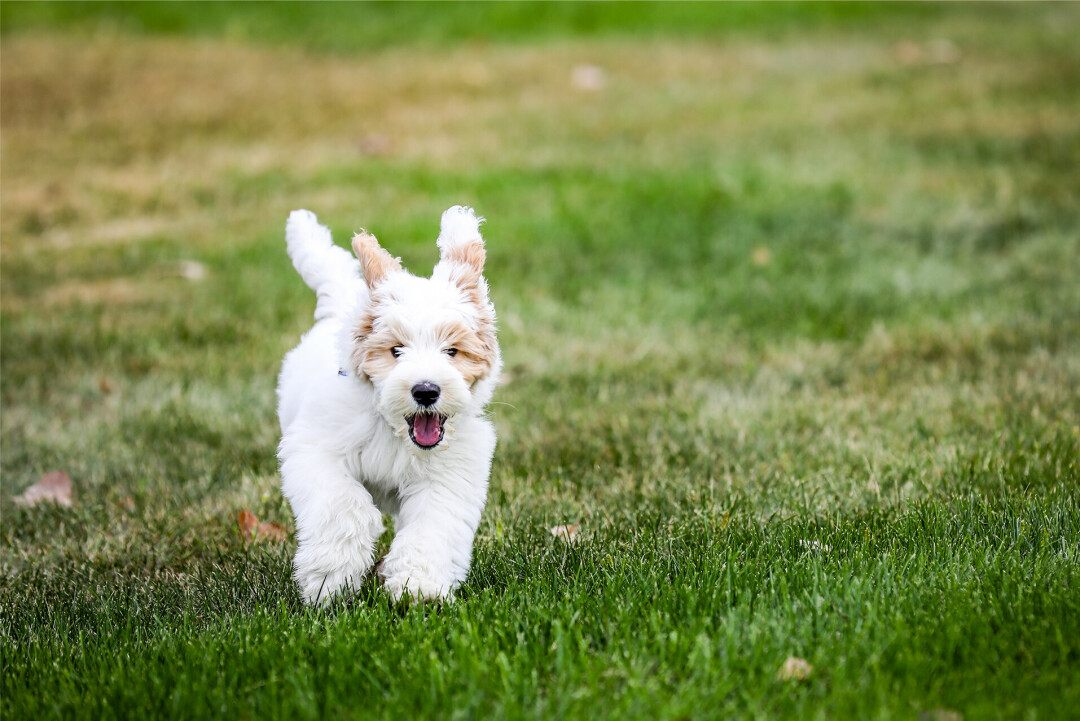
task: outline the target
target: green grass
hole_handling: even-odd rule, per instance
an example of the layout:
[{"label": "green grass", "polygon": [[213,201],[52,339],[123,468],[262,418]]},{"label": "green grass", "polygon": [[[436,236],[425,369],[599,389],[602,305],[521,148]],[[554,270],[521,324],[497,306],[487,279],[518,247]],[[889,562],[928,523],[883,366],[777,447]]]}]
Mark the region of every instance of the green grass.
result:
[{"label": "green grass", "polygon": [[[1080,718],[1080,111],[1079,11],[1072,5],[326,5],[0,4],[3,74],[0,78],[0,323],[0,714],[6,717],[899,718]],[[244,543],[234,521],[239,510],[292,527],[278,488],[273,386],[280,358],[309,324],[314,299],[287,263],[281,234],[289,210],[308,206],[343,239],[362,225],[420,273],[434,264],[438,213],[464,201],[486,215],[490,278],[508,377],[492,410],[501,437],[471,576],[454,605],[396,608],[374,586],[324,612],[303,608],[288,573],[293,543]],[[72,475],[74,507],[17,507],[11,499],[55,467]],[[571,69],[584,62],[606,69],[607,87],[593,94],[571,87]],[[790,655],[813,664],[807,680],[780,681],[776,672]],[[564,522],[581,526],[580,542],[568,546],[547,531]],[[190,260],[206,269],[201,281],[182,274]]]},{"label": "green grass", "polygon": [[[963,708],[968,716],[1021,716],[1034,710],[1074,708],[1080,694],[1061,678],[1076,661],[1075,639],[1080,629],[1075,587],[1078,577],[1076,498],[1053,494],[991,505],[971,498],[936,504],[918,503],[901,513],[826,517],[760,524],[696,516],[678,520],[641,512],[632,531],[602,530],[574,549],[556,545],[524,526],[481,545],[473,581],[461,602],[442,609],[394,610],[373,590],[327,614],[299,609],[282,567],[287,558],[281,551],[239,554],[192,577],[153,580],[64,564],[13,596],[26,626],[49,629],[33,642],[12,644],[5,694],[19,699],[25,715],[244,716],[259,718],[290,712],[315,717],[344,715],[581,718],[598,714],[618,718],[691,718],[742,715],[914,716],[923,707]],[[791,653],[807,658],[817,671],[802,684],[776,681],[776,666]],[[27,668],[71,668],[71,675],[56,674],[46,695]]]},{"label": "green grass", "polygon": [[562,39],[569,35],[581,37],[630,36],[663,36],[714,37],[740,33],[772,35],[869,23],[884,24],[892,20],[946,15],[948,8],[918,7],[873,8],[870,4],[814,4],[781,2],[767,8],[749,1],[709,7],[687,2],[659,3],[569,3],[517,2],[495,3],[442,2],[391,3],[280,2],[269,8],[264,4],[225,2],[206,3],[196,12],[189,7],[145,2],[97,2],[90,9],[71,2],[39,3],[23,2],[7,3],[0,13],[2,30],[61,27],[74,32],[115,31],[134,34],[224,37],[235,40],[298,45],[314,50],[352,53],[403,45]]}]

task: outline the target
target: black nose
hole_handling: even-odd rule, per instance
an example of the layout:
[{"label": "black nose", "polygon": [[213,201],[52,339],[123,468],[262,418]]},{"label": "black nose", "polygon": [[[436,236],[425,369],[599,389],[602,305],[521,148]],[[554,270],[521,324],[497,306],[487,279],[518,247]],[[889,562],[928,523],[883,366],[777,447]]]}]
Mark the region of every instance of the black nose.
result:
[{"label": "black nose", "polygon": [[413,386],[411,390],[412,396],[416,402],[422,406],[427,407],[435,404],[438,399],[441,392],[439,386],[431,382],[425,381]]}]

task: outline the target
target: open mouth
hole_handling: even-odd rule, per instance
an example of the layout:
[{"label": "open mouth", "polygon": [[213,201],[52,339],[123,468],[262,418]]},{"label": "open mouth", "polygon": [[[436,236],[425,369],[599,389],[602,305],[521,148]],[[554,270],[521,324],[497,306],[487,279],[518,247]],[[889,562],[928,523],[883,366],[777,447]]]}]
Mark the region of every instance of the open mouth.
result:
[{"label": "open mouth", "polygon": [[435,447],[443,439],[446,417],[430,412],[422,412],[405,418],[409,427],[409,435],[413,442],[418,446],[425,449]]}]

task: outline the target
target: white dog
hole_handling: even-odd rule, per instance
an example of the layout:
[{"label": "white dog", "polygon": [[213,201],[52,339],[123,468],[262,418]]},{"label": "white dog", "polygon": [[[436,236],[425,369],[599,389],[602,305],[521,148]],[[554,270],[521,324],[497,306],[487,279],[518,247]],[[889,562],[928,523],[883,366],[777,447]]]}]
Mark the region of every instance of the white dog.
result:
[{"label": "white dog", "polygon": [[484,506],[496,438],[493,426],[483,415],[498,380],[502,361],[495,334],[495,315],[482,274],[485,254],[479,219],[470,208],[454,206],[441,215],[440,258],[430,279],[412,276],[365,231],[351,241],[358,261],[332,242],[329,231],[306,209],[292,212],[286,226],[287,250],[299,274],[317,294],[316,324],[284,358],[277,390],[282,437],[278,452],[283,490],[295,514],[298,542],[293,573],[308,603],[323,603],[360,585],[372,567],[377,542],[384,529],[383,512],[395,518],[396,533],[379,573],[392,597],[448,598],[468,574],[474,538]]}]

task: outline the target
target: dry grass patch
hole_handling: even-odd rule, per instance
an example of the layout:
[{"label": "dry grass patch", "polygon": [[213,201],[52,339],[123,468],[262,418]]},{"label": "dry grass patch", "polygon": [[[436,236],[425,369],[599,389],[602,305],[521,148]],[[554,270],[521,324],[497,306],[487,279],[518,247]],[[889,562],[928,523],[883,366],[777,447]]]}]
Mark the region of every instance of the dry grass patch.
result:
[{"label": "dry grass patch", "polygon": [[[133,223],[132,234],[214,208],[219,212],[235,208],[229,179],[281,171],[301,184],[323,168],[365,163],[372,157],[461,168],[578,163],[584,149],[595,162],[618,163],[630,156],[657,167],[683,161],[707,148],[714,156],[776,164],[788,177],[822,179],[864,168],[890,168],[889,194],[902,198],[964,183],[964,177],[946,168],[931,176],[881,149],[871,139],[899,134],[944,143],[972,136],[1077,138],[1080,121],[1067,103],[1042,104],[1037,113],[1007,100],[1049,72],[1038,55],[998,57],[975,37],[959,40],[959,59],[946,66],[909,67],[898,60],[890,44],[817,42],[780,46],[761,43],[647,42],[564,43],[539,47],[467,47],[429,52],[411,49],[347,58],[200,41],[100,35],[75,44],[63,36],[36,34],[4,38],[2,225],[8,250],[41,233],[58,244],[126,234],[124,223]],[[597,93],[572,88],[574,68],[585,63],[602,68],[610,81]],[[891,214],[901,216],[903,201],[893,200]],[[340,207],[350,199],[333,196],[326,201]],[[871,154],[851,155],[855,144]]]}]

